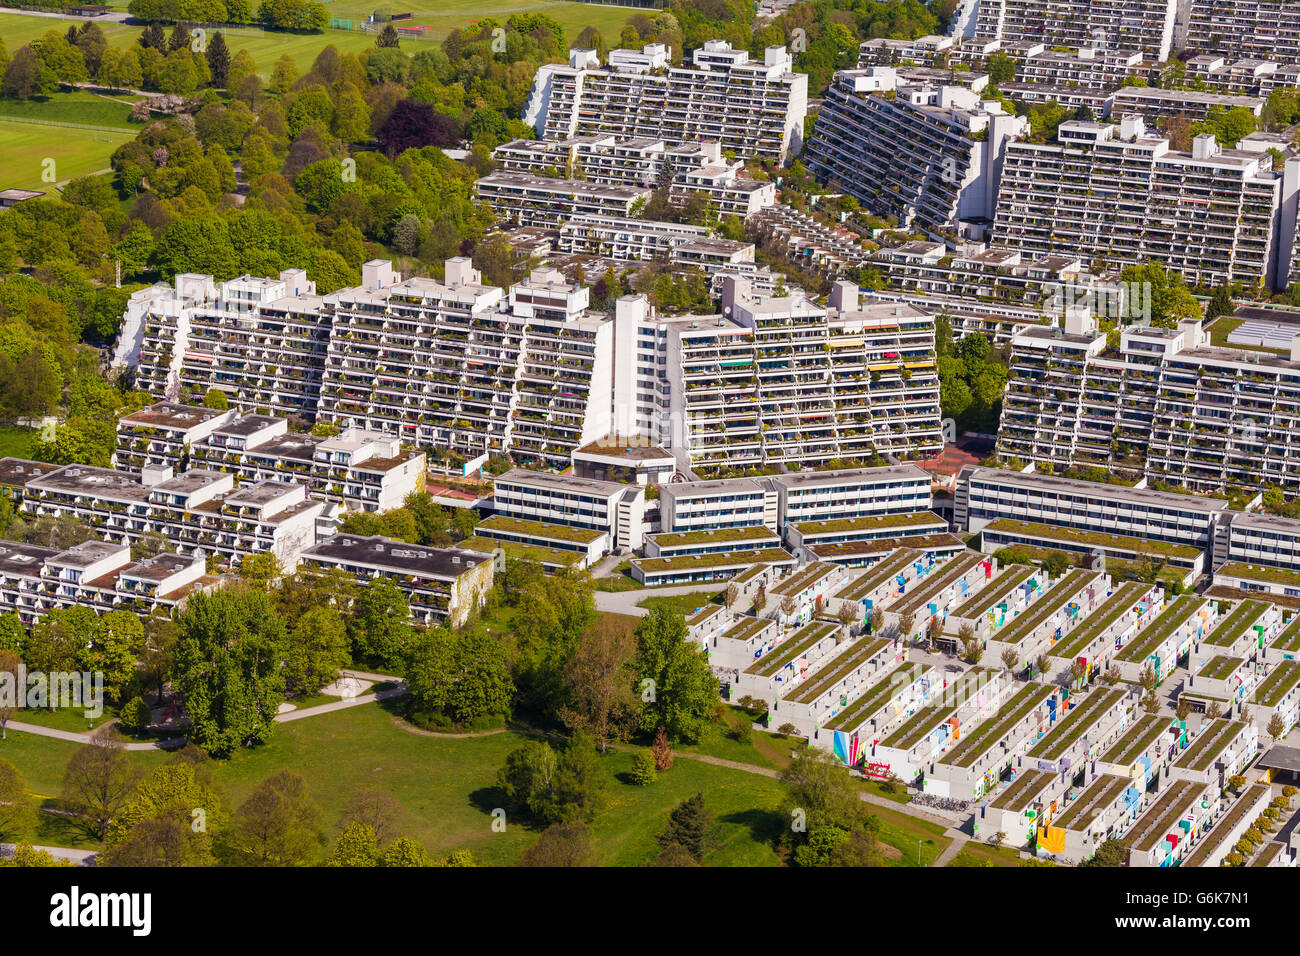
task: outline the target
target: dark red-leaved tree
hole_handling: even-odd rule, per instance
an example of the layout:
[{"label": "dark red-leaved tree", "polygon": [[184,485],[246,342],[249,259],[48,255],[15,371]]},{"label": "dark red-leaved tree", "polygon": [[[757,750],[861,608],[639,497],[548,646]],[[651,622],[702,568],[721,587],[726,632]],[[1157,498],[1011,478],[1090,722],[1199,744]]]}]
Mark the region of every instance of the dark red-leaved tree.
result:
[{"label": "dark red-leaved tree", "polygon": [[442,147],[451,146],[459,142],[461,135],[459,127],[455,120],[434,110],[432,106],[412,99],[402,99],[397,102],[388,118],[377,131],[376,138],[391,159],[408,148],[418,148],[430,145]]}]

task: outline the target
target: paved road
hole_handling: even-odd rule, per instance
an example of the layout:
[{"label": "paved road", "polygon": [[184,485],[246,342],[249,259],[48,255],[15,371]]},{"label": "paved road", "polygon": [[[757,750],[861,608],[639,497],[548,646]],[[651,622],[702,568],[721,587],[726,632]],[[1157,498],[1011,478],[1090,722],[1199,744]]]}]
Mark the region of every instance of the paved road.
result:
[{"label": "paved road", "polygon": [[67,13],[47,12],[14,8],[0,7],[0,13],[56,19],[80,21],[87,21],[99,23],[122,23],[131,15],[125,11],[110,11],[96,17],[74,16]]}]

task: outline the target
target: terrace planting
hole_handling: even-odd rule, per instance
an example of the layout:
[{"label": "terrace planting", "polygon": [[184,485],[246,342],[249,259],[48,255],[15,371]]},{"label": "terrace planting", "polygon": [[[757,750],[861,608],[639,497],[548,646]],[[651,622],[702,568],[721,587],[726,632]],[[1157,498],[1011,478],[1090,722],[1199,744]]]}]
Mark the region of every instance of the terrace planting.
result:
[{"label": "terrace planting", "polygon": [[1253,809],[1260,799],[1270,788],[1265,784],[1255,784],[1247,789],[1216,822],[1212,831],[1203,837],[1202,841],[1188,858],[1184,865],[1193,867],[1202,866],[1209,857],[1231,834],[1232,829]]},{"label": "terrace planting", "polygon": [[851,645],[849,649],[830,662],[811,678],[797,688],[797,692],[786,697],[789,702],[806,704],[814,701],[890,644],[889,640],[864,638]]},{"label": "terrace planting", "polygon": [[1034,568],[1018,565],[1014,565],[1004,569],[995,579],[968,599],[965,606],[970,609],[971,616],[985,613],[995,607],[1018,587],[1030,579],[1037,572]]},{"label": "terrace planting", "polygon": [[833,565],[817,562],[788,577],[771,589],[771,593],[778,596],[787,595],[797,595],[816,584],[832,573],[836,569]]},{"label": "terrace planting", "polygon": [[814,621],[795,632],[782,644],[747,667],[745,673],[763,677],[770,677],[805,654],[808,650],[835,632],[838,626],[828,622]]},{"label": "terrace planting", "polygon": [[1230,646],[1239,638],[1246,629],[1254,624],[1267,610],[1269,606],[1266,602],[1248,600],[1240,603],[1233,608],[1230,614],[1219,623],[1205,639],[1204,643],[1214,646]]},{"label": "terrace planting", "polygon": [[986,530],[1056,541],[1066,544],[1085,545],[1111,551],[1121,551],[1141,555],[1153,555],[1170,558],[1194,559],[1202,553],[1194,546],[1098,532],[1085,531],[1005,518],[1000,518],[987,525]]},{"label": "terrace planting", "polygon": [[1164,715],[1157,714],[1143,717],[1135,722],[1099,759],[1103,762],[1126,766],[1133,764],[1137,759],[1151,749],[1170,726],[1170,719]]},{"label": "terrace planting", "polygon": [[1224,680],[1231,676],[1244,662],[1244,658],[1225,655],[1217,655],[1206,664],[1196,676],[1208,680]]},{"label": "terrace planting", "polygon": [[1202,604],[1202,599],[1191,595],[1176,597],[1153,622],[1133,640],[1126,643],[1117,656],[1116,660],[1128,662],[1139,662],[1147,658],[1167,639],[1186,623]]},{"label": "terrace planting", "polygon": [[1075,569],[1069,572],[1012,623],[1003,630],[998,639],[1003,642],[1017,644],[1021,642],[1083,590],[1086,585],[1100,576],[1095,572]]},{"label": "terrace planting", "polygon": [[1132,848],[1145,853],[1155,847],[1175,826],[1201,794],[1205,785],[1187,780],[1178,780],[1168,787],[1136,825],[1130,836]]},{"label": "terrace planting", "polygon": [[1199,772],[1209,769],[1213,763],[1245,725],[1239,722],[1222,719],[1216,719],[1209,725],[1175,761],[1174,766]]},{"label": "terrace planting", "polygon": [[954,715],[967,700],[972,698],[993,672],[990,668],[974,667],[964,673],[951,687],[944,689],[941,696],[935,703],[920,709],[882,741],[883,746],[909,750]]},{"label": "terrace planting", "polygon": [[480,521],[476,528],[477,531],[493,531],[527,537],[571,542],[579,544],[589,544],[599,538],[604,533],[593,529],[579,528],[496,515]]},{"label": "terrace planting", "polygon": [[1087,830],[1101,813],[1114,804],[1131,785],[1131,780],[1113,775],[1103,775],[1096,780],[1077,798],[1072,802],[1063,814],[1052,822],[1052,826],[1068,830],[1083,831]]},{"label": "terrace planting", "polygon": [[1058,759],[1105,715],[1125,698],[1126,692],[1119,689],[1108,689],[1093,692],[1074,707],[1028,751],[1028,756],[1053,761]]},{"label": "terrace planting", "polygon": [[983,754],[1014,729],[1039,706],[1054,695],[1056,691],[1054,687],[1038,684],[1027,684],[1002,706],[994,716],[980,725],[939,762],[962,768],[972,767]]},{"label": "terrace planting", "polygon": [[664,558],[651,558],[635,559],[632,563],[648,576],[676,572],[713,569],[741,565],[747,565],[753,562],[765,564],[792,563],[794,559],[781,548],[754,549],[703,555],[693,555]]},{"label": "terrace planting", "polygon": [[1300,662],[1288,660],[1281,663],[1261,682],[1252,698],[1252,702],[1265,707],[1276,707],[1296,685],[1300,683]]},{"label": "terrace planting", "polygon": [[1075,659],[1127,612],[1150,589],[1150,585],[1139,582],[1125,582],[1119,586],[1099,608],[1079,625],[1069,636],[1057,644],[1051,652],[1053,656],[1071,660]]},{"label": "terrace planting", "polygon": [[892,554],[865,574],[836,593],[835,597],[844,600],[857,601],[897,575],[905,568],[920,557],[920,552],[909,549]]},{"label": "terrace planting", "polygon": [[1300,652],[1300,613],[1295,613],[1285,627],[1278,635],[1271,645],[1274,649],[1286,653],[1295,653]]},{"label": "terrace planting", "polygon": [[1294,587],[1300,587],[1300,573],[1291,570],[1280,568],[1254,565],[1243,562],[1230,561],[1221,566],[1219,573],[1229,576],[1252,580],[1264,581]]},{"label": "terrace planting", "polygon": [[1041,770],[1033,769],[1021,773],[990,805],[992,809],[1020,811],[1027,809],[1052,782],[1057,774]]},{"label": "terrace planting", "polygon": [[840,519],[830,519],[796,524],[797,530],[806,537],[814,537],[824,534],[867,532],[915,526],[933,526],[946,529],[946,522],[930,511],[919,512]]},{"label": "terrace planting", "polygon": [[[891,700],[895,694],[905,685],[895,682],[894,677],[900,671],[891,671],[888,678],[872,685],[866,693],[850,703],[848,707],[827,724],[827,729],[845,732],[853,731],[860,727]],[[935,669],[927,664],[906,683],[910,685],[917,678],[925,678]]]},{"label": "terrace planting", "polygon": [[918,585],[898,602],[894,609],[900,614],[910,611],[915,612],[973,569],[984,559],[982,555],[969,553],[954,558],[944,569]]},{"label": "terrace planting", "polygon": [[717,544],[732,544],[740,542],[778,542],[778,535],[762,525],[745,527],[654,534],[646,536],[661,548],[668,549],[698,545]]}]

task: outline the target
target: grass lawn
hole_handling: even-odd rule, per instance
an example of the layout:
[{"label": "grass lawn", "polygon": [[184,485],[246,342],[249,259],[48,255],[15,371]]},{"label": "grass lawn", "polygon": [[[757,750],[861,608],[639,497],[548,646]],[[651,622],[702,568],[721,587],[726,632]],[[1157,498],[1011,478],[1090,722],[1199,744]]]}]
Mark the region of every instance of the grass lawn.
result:
[{"label": "grass lawn", "polygon": [[14,712],[12,719],[21,722],[63,731],[83,733],[117,719],[117,708],[105,704],[101,715],[94,718],[87,718],[83,708],[60,708],[55,710],[24,708]]},{"label": "grass lawn", "polygon": [[688,617],[697,610],[711,603],[721,603],[721,592],[700,591],[668,596],[649,596],[638,602],[638,606],[649,609],[661,607],[670,612],[680,613],[684,616]]},{"label": "grass lawn", "polygon": [[759,767],[782,770],[789,765],[791,752],[805,746],[802,738],[787,738],[774,734],[752,729],[748,743],[739,742],[733,735],[740,725],[752,723],[753,718],[741,708],[728,706],[725,715],[725,725],[714,723],[710,724],[702,740],[695,745],[678,745],[675,749],[680,752],[701,754]]},{"label": "grass lawn", "polygon": [[966,843],[953,859],[948,862],[947,867],[982,867],[986,866],[1005,867],[1018,867],[1027,862],[1021,859],[1018,850],[1006,846],[995,847],[985,844],[971,841]]},{"label": "grass lawn", "polygon": [[[143,124],[129,122],[130,105],[89,92],[77,90],[57,93],[28,100],[0,99],[0,116],[21,117],[91,125],[117,127],[137,133],[143,128]],[[140,98],[129,94],[122,94],[119,99],[134,101]]]},{"label": "grass lawn", "polygon": [[[33,445],[38,433],[32,429],[16,427],[0,427],[0,457],[11,457],[30,458]],[[4,162],[0,160],[0,167]]]},{"label": "grass lawn", "polygon": [[53,174],[57,182],[63,183],[76,177],[108,168],[110,155],[119,146],[133,139],[138,131],[124,129],[119,133],[37,125],[6,120],[0,116],[0,188],[23,188],[43,191],[48,194],[54,192],[55,184],[43,179],[46,159],[54,160]]}]

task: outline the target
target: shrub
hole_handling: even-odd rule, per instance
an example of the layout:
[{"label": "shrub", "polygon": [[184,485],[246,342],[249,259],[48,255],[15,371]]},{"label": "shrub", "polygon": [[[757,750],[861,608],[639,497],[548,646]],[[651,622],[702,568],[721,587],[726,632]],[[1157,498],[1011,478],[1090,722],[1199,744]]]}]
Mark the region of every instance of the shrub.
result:
[{"label": "shrub", "polygon": [[634,755],[632,768],[630,772],[630,777],[633,783],[640,786],[648,785],[657,779],[657,773],[654,756],[650,751],[641,750]]},{"label": "shrub", "polygon": [[777,729],[777,733],[784,737],[788,737],[797,734],[797,727],[792,723],[787,722],[783,724]]}]

